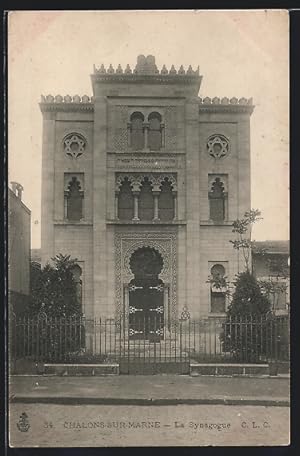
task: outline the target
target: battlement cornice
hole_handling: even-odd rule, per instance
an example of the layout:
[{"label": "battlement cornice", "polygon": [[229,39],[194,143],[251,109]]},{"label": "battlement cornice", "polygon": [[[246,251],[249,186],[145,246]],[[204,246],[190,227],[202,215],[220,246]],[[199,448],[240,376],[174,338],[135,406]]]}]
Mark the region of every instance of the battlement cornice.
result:
[{"label": "battlement cornice", "polygon": [[93,82],[110,83],[138,83],[142,82],[152,84],[160,84],[164,83],[175,84],[183,84],[187,85],[196,83],[200,85],[202,78],[199,74],[199,65],[195,71],[190,65],[186,71],[182,64],[178,70],[176,70],[173,64],[169,70],[168,70],[164,64],[160,71],[159,71],[155,63],[155,57],[150,55],[146,57],[144,55],[140,55],[137,59],[136,67],[132,70],[128,63],[124,71],[120,64],[116,69],[110,64],[108,68],[105,68],[103,64],[98,68],[94,65],[94,72],[91,76]]},{"label": "battlement cornice", "polygon": [[64,96],[58,95],[55,96],[51,95],[46,95],[48,96],[41,95],[41,101],[39,105],[42,112],[51,111],[82,111],[93,112],[94,108],[93,98],[86,95],[81,96],[77,95],[72,96],[68,95]]},{"label": "battlement cornice", "polygon": [[251,114],[254,110],[253,99],[251,98],[247,99],[243,97],[239,99],[235,97],[229,98],[225,97],[221,98],[217,97],[212,98],[208,97],[203,98],[199,98],[199,112],[236,112],[241,113],[243,112]]}]

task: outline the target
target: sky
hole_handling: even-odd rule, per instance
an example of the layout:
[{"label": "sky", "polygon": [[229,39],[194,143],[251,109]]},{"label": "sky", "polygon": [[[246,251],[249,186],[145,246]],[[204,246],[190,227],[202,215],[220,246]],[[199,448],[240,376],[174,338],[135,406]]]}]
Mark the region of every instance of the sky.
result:
[{"label": "sky", "polygon": [[289,238],[289,110],[288,13],[282,10],[236,11],[199,11],[124,11],[120,12],[88,11],[69,12],[65,11],[16,11],[9,14],[8,51],[8,180],[20,182],[24,186],[23,201],[31,211],[31,222],[32,248],[40,248],[41,191],[42,116],[39,107],[41,94],[82,95],[92,95],[91,78],[94,63],[98,68],[102,63],[107,67],[111,64],[115,67],[120,63],[124,69],[128,62],[133,69],[139,54],[154,55],[159,69],[165,64],[169,70],[172,64],[178,69],[181,64],[187,69],[190,63],[194,69],[200,66],[200,73],[203,77],[199,96],[239,97],[253,98],[255,109],[251,118],[251,207],[261,209],[263,219],[253,229],[253,240],[284,240]]}]

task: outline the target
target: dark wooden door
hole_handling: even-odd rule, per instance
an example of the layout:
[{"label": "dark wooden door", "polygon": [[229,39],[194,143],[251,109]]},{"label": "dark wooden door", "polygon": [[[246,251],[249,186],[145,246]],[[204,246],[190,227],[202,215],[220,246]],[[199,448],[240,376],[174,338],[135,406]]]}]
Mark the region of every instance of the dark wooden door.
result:
[{"label": "dark wooden door", "polygon": [[154,278],[145,278],[141,279],[135,279],[131,281],[129,288],[129,335],[131,339],[145,339],[151,341],[158,341],[163,339],[164,333],[164,313],[163,290],[163,284],[161,280]]}]

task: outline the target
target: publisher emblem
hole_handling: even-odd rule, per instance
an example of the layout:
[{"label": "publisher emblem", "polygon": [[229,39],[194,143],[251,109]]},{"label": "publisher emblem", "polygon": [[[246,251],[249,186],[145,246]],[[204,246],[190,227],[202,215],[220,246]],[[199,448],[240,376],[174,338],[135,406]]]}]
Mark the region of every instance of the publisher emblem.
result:
[{"label": "publisher emblem", "polygon": [[24,411],[21,415],[17,424],[18,429],[22,432],[26,432],[29,430],[30,426],[28,416]]}]

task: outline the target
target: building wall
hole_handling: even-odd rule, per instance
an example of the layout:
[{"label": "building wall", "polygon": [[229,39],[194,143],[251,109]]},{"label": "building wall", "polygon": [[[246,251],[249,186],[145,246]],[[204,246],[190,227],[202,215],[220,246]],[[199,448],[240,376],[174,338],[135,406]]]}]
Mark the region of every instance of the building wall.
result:
[{"label": "building wall", "polygon": [[10,307],[18,314],[24,311],[28,303],[28,299],[30,291],[30,225],[31,215],[30,211],[16,194],[10,189],[8,189],[8,277],[9,299]]}]

